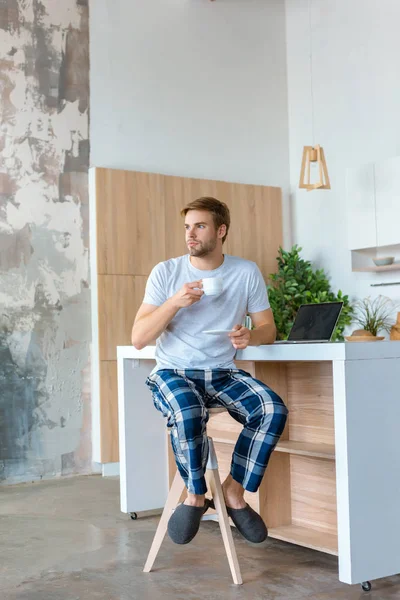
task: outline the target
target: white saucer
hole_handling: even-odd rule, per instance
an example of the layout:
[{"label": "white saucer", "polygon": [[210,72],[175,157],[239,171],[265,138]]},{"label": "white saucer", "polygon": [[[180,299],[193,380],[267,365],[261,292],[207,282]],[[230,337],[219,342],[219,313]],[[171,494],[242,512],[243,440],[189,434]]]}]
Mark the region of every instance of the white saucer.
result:
[{"label": "white saucer", "polygon": [[203,333],[213,335],[215,335],[227,333],[231,333],[235,330],[229,329],[218,329],[214,330],[206,330],[201,333]]}]

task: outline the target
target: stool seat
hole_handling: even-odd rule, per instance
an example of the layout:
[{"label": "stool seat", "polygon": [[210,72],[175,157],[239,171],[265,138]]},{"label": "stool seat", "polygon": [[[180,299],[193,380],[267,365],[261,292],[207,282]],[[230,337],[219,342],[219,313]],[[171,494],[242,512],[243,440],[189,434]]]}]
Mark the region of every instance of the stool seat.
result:
[{"label": "stool seat", "polygon": [[[238,585],[242,584],[242,578],[235,548],[219,475],[217,458],[212,438],[208,436],[209,452],[205,475],[208,489],[211,493],[214,503],[229,565],[234,583]],[[177,505],[184,489],[185,485],[178,470],[177,470],[166,501],[143,571],[146,573],[150,572],[160,548],[166,533],[169,519],[173,511]],[[226,411],[226,408],[222,407],[212,407],[208,409],[210,416]]]}]

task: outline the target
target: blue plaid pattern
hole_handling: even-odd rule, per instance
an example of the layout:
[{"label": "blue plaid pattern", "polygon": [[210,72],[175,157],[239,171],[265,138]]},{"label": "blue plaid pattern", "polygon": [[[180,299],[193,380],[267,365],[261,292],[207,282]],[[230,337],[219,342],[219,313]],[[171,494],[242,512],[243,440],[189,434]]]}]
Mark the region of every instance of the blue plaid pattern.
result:
[{"label": "blue plaid pattern", "polygon": [[219,406],[225,407],[231,416],[243,426],[233,452],[230,475],[248,491],[255,492],[260,485],[271,454],[283,431],[286,422],[288,411],[281,398],[266,385],[243,370],[208,369],[198,370],[161,369],[148,377],[146,383],[152,392],[154,405],[167,420],[167,426],[171,431],[171,441],[178,469],[189,492],[195,494],[205,494],[207,488],[204,475],[208,456],[208,442],[206,432],[206,424],[208,420],[208,408]]}]

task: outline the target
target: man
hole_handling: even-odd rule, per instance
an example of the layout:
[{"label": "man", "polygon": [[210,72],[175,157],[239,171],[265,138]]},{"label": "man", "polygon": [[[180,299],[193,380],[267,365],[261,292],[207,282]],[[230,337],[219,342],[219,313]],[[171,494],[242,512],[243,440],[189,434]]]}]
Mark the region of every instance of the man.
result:
[{"label": "man", "polygon": [[[288,411],[280,397],[264,384],[236,367],[233,361],[236,350],[252,345],[271,344],[276,340],[276,329],[264,281],[256,264],[245,259],[223,254],[223,247],[230,225],[229,207],[215,198],[203,197],[192,202],[181,212],[185,219],[186,240],[189,254],[160,263],[153,269],[148,280],[143,303],[138,311],[132,331],[132,344],[139,350],[157,338],[156,358],[157,365],[146,382],[152,393],[155,406],[164,416],[171,431],[171,442],[177,465],[188,491],[186,500],[178,506],[169,520],[168,531],[172,541],[182,544],[189,543],[197,533],[202,515],[210,505],[205,499],[206,485],[204,476],[208,452],[206,429],[209,406],[224,406],[233,418],[244,426],[232,455],[231,473],[222,485],[228,513],[243,536],[251,542],[262,542],[267,536],[267,529],[261,518],[244,500],[244,490],[255,492],[259,487],[272,451],[284,429]],[[219,296],[203,295],[202,278],[222,276],[224,289]],[[203,332],[212,329],[230,329],[233,333],[210,336]],[[248,313],[256,329],[250,330],[241,324]]]}]

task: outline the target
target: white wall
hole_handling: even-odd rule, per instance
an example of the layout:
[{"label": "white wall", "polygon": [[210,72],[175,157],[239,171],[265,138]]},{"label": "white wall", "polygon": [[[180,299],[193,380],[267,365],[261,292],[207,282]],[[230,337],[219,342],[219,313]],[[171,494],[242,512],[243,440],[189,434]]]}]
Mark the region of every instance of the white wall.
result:
[{"label": "white wall", "polygon": [[[400,280],[397,273],[382,275],[351,273],[350,253],[347,247],[345,181],[345,168],[400,154],[400,76],[398,71],[400,3],[396,0],[381,0],[378,11],[375,0],[286,0],[286,33],[283,0],[147,0],[97,0],[91,7],[91,164],[96,165],[262,184],[281,185],[287,198],[290,164],[291,212],[285,204],[285,246],[292,241],[304,246],[304,255],[331,274],[333,287],[359,297],[381,293],[393,296],[400,294],[400,287],[370,288],[370,282]],[[298,188],[302,146],[319,142],[325,150],[333,190],[307,192]],[[312,52],[315,140],[312,134],[310,74],[310,48]],[[287,110],[287,87],[289,94],[289,116]]]},{"label": "white wall", "polygon": [[[146,0],[96,0],[91,6],[91,165],[122,168],[256,184],[277,185],[287,192],[289,180],[285,23],[284,0]],[[289,216],[285,212],[285,240],[289,239]]]},{"label": "white wall", "polygon": [[[395,0],[322,0],[286,0],[289,113],[290,167],[293,241],[304,247],[304,255],[331,273],[333,287],[359,297],[374,296],[380,293],[395,298],[400,295],[400,286],[371,288],[370,283],[389,281],[400,281],[400,273],[383,274],[351,273],[350,253],[347,248],[345,178],[346,168],[400,154],[400,72],[399,67],[400,45],[399,25],[400,19],[400,2]],[[332,188],[331,192],[298,190],[302,146],[318,143],[324,146]],[[310,47],[312,59],[315,135],[314,141],[312,135],[310,72]]]}]

